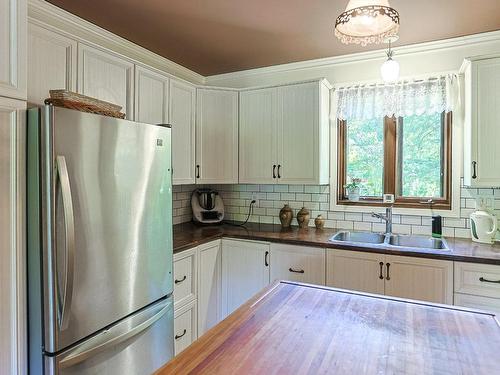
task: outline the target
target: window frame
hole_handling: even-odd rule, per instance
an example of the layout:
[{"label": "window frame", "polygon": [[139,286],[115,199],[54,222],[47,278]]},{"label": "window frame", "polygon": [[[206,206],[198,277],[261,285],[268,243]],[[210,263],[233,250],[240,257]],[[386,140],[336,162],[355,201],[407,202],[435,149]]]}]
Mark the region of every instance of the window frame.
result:
[{"label": "window frame", "polygon": [[[443,134],[442,141],[443,172],[442,180],[443,197],[439,198],[434,197],[401,197],[398,192],[400,191],[399,180],[401,166],[399,162],[400,146],[398,143],[402,138],[397,136],[398,120],[394,117],[384,117],[384,161],[383,188],[384,194],[394,194],[395,200],[393,207],[410,208],[429,208],[431,204],[427,201],[432,198],[432,209],[452,210],[452,145],[453,141],[452,136],[452,120],[453,116],[452,112],[442,112],[442,130]],[[336,192],[338,205],[353,206],[387,206],[383,201],[382,197],[360,197],[360,201],[351,201],[347,199],[346,190],[344,186],[347,182],[346,148],[347,146],[347,121],[343,120],[337,120],[337,187]],[[399,121],[404,120],[400,117]]]}]

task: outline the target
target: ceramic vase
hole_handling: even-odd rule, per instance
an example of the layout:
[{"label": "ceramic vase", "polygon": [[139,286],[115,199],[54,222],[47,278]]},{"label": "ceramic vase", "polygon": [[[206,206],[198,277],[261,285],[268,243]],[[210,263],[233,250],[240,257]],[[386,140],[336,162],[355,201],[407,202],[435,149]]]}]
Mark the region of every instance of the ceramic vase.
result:
[{"label": "ceramic vase", "polygon": [[315,219],[315,221],[314,222],[317,229],[323,229],[325,224],[325,219],[321,216],[323,215],[318,215]]},{"label": "ceramic vase", "polygon": [[280,210],[279,217],[281,224],[282,228],[289,228],[291,224],[293,217],[293,212],[289,205],[285,204],[283,208]]},{"label": "ceramic vase", "polygon": [[297,213],[297,221],[299,225],[300,228],[307,228],[309,223],[310,217],[310,212],[305,207],[301,207],[303,208]]}]

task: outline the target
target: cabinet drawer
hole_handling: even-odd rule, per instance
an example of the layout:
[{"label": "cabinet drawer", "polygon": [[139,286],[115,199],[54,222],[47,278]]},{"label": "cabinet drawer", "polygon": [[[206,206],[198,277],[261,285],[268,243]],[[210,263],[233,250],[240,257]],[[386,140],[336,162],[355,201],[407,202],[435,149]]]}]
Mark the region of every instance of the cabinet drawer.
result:
[{"label": "cabinet drawer", "polygon": [[271,281],[276,280],[288,280],[321,285],[325,285],[325,250],[320,248],[297,246],[278,244],[271,244],[271,255],[270,259],[271,277]]},{"label": "cabinet drawer", "polygon": [[175,356],[181,352],[197,339],[197,305],[195,300],[190,303],[175,311],[174,322],[174,342]]},{"label": "cabinet drawer", "polygon": [[174,264],[173,268],[174,278],[174,307],[178,308],[196,298],[196,249],[190,249],[178,254],[174,255]]},{"label": "cabinet drawer", "polygon": [[463,294],[459,293],[455,293],[454,298],[454,305],[459,306],[476,309],[492,312],[496,314],[500,315],[500,299],[478,296]]},{"label": "cabinet drawer", "polygon": [[458,262],[455,263],[454,291],[457,293],[462,293],[495,298],[500,298],[500,266],[479,264]]}]

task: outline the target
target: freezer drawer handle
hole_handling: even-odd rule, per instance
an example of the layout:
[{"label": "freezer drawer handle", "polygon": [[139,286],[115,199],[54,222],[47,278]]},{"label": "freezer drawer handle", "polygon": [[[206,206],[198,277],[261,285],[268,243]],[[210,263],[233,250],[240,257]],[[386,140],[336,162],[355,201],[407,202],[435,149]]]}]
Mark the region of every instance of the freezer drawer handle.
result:
[{"label": "freezer drawer handle", "polygon": [[177,284],[181,283],[186,280],[187,276],[185,274],[182,279],[175,279],[175,284]]},{"label": "freezer drawer handle", "polygon": [[61,368],[65,368],[73,366],[97,354],[113,347],[139,334],[147,329],[157,321],[163,317],[171,307],[171,302],[167,300],[156,308],[161,308],[161,310],[148,319],[125,332],[119,332],[113,337],[103,340],[100,336],[109,336],[112,330],[105,331],[92,340],[95,342],[83,344],[81,348],[76,349],[74,353],[61,360],[60,364]]},{"label": "freezer drawer handle", "polygon": [[175,335],[175,340],[177,340],[183,337],[187,332],[187,331],[188,330],[184,329],[182,334],[178,335]]},{"label": "freezer drawer handle", "polygon": [[62,300],[62,305],[60,309],[59,322],[61,329],[64,330],[68,327],[69,319],[69,312],[71,307],[73,291],[74,271],[75,237],[75,233],[73,207],[71,190],[68,171],[65,157],[60,155],[56,157],[57,173],[60,182],[63,204],[65,236],[65,258],[66,262],[65,266],[64,287],[64,294]]}]

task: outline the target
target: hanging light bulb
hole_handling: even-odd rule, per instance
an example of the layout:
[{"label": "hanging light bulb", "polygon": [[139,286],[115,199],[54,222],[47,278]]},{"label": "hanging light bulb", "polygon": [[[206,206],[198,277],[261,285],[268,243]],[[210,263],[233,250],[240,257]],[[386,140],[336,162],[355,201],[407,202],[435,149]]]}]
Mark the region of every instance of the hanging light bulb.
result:
[{"label": "hanging light bulb", "polygon": [[383,63],[380,69],[382,78],[386,83],[394,83],[399,79],[400,67],[399,63],[393,59],[393,52],[391,49],[391,42],[398,39],[393,37],[386,40],[389,44],[389,48],[387,54],[388,59]]}]

